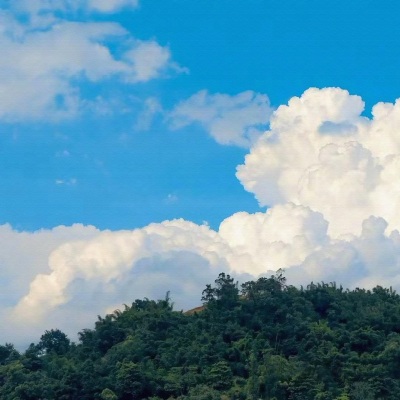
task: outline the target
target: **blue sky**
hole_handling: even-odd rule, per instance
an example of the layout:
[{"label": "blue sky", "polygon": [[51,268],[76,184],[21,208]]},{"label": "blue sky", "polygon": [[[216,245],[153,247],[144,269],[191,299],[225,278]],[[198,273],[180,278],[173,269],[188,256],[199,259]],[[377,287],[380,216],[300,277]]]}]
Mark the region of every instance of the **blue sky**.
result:
[{"label": "blue sky", "polygon": [[[223,270],[245,280],[285,267],[290,284],[306,284],[312,280],[336,281],[348,286],[400,285],[400,184],[398,174],[400,163],[400,77],[400,7],[395,1],[344,1],[186,0],[0,0],[0,241],[0,315],[7,323],[0,330],[0,341],[16,340],[21,347],[48,329],[58,327],[72,335],[94,317],[140,297],[160,297],[169,289],[178,307],[187,308],[198,305],[202,289]],[[22,320],[25,329],[17,338],[15,332]],[[72,315],[74,323],[65,324]]]},{"label": "blue sky", "polygon": [[[134,38],[145,41],[153,40],[169,49],[173,61],[181,66],[183,71],[169,71],[145,82],[128,83],[113,74],[105,75],[94,83],[75,74],[70,75],[71,85],[80,92],[82,100],[92,100],[100,96],[107,110],[80,109],[72,116],[51,121],[52,110],[44,111],[35,121],[23,114],[1,123],[2,137],[1,221],[22,229],[33,230],[78,222],[111,229],[132,228],[171,218],[182,217],[198,222],[205,220],[216,228],[225,217],[239,210],[254,211],[258,208],[253,196],[244,192],[234,175],[236,165],[242,162],[246,149],[230,146],[220,146],[212,140],[201,126],[194,124],[172,132],[164,116],[179,102],[204,89],[211,93],[237,94],[247,90],[266,94],[275,108],[310,87],[339,86],[363,97],[367,104],[367,112],[377,101],[393,101],[399,93],[399,77],[400,57],[396,51],[400,38],[394,3],[362,2],[310,2],[307,6],[295,1],[184,1],[142,1],[137,8],[127,6],[112,13],[89,12],[85,10],[61,14],[62,20],[98,23],[113,21],[128,31],[123,37],[106,38],[104,44],[116,54]],[[162,109],[142,125],[138,122],[145,111],[145,101],[151,97]]]}]

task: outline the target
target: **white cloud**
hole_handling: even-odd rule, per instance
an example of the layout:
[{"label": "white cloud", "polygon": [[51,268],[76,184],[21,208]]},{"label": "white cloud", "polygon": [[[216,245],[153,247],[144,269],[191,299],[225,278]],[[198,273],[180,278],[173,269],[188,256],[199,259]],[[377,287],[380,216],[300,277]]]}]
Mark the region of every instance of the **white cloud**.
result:
[{"label": "white cloud", "polygon": [[10,2],[9,8],[15,12],[29,14],[34,20],[57,13],[62,13],[75,12],[78,10],[82,10],[90,12],[107,13],[107,14],[117,12],[124,8],[131,8],[136,9],[139,5],[139,0],[77,0],[73,1],[69,0],[19,0],[17,1]]},{"label": "white cloud", "polygon": [[262,205],[273,205],[288,202],[304,205],[323,214],[329,223],[329,233],[335,237],[349,233],[360,234],[362,222],[371,215],[381,216],[387,221],[391,230],[400,228],[399,216],[400,210],[399,196],[400,192],[397,175],[400,153],[399,125],[400,103],[392,105],[378,104],[373,111],[375,117],[371,120],[361,115],[364,105],[360,97],[351,95],[346,91],[335,88],[321,89],[309,89],[300,97],[291,99],[288,106],[280,106],[271,118],[271,128],[251,150],[246,157],[244,165],[238,167],[237,176],[247,190],[253,193]]},{"label": "white cloud", "polygon": [[305,284],[314,281],[339,282],[349,287],[361,287],[370,289],[379,284],[386,287],[393,286],[398,289],[400,288],[400,236],[398,231],[386,232],[387,223],[381,218],[371,217],[363,222],[362,231],[360,236],[345,240],[331,240],[325,245],[313,252],[299,265],[288,269],[288,278],[295,284]]},{"label": "white cloud", "polygon": [[[8,121],[37,120],[55,120],[76,115],[83,109],[95,109],[99,99],[84,98],[80,90],[82,83],[91,82],[94,86],[106,80],[115,79],[119,82],[132,84],[148,81],[161,76],[168,71],[182,72],[181,68],[171,60],[171,51],[153,40],[145,41],[136,39],[124,28],[119,24],[110,22],[76,22],[56,16],[55,10],[69,8],[70,2],[57,3],[44,1],[21,2],[9,11],[0,8],[0,44],[2,51],[0,62],[0,119]],[[29,23],[19,23],[15,13],[24,11],[33,17]],[[116,7],[136,3],[125,1],[107,1],[108,7]],[[94,1],[92,6],[104,7],[104,3]],[[95,103],[93,107],[89,107],[91,102]],[[115,51],[115,42],[119,48]]]},{"label": "white cloud", "polygon": [[235,145],[243,147],[248,147],[257,140],[266,128],[272,111],[268,96],[250,91],[246,91],[233,96],[225,94],[209,94],[206,90],[202,90],[189,98],[177,104],[168,117],[170,124],[173,129],[180,129],[194,123],[200,123],[218,143],[228,145]]},{"label": "white cloud", "polygon": [[172,68],[181,72],[185,71],[178,66],[170,61],[171,56],[169,48],[160,46],[156,41],[137,41],[135,47],[125,53],[124,58],[131,66],[132,70],[132,76],[128,76],[127,79],[134,82],[145,82],[151,79],[158,77],[167,65]]},{"label": "white cloud", "polygon": [[145,131],[150,129],[152,123],[154,119],[157,114],[162,114],[163,110],[162,106],[157,98],[153,97],[148,97],[143,103],[143,107],[137,119],[135,126],[136,129]]},{"label": "white cloud", "polygon": [[49,258],[50,273],[37,275],[31,284],[29,294],[20,300],[15,313],[25,321],[31,316],[34,320],[69,300],[66,293],[68,287],[75,279],[92,280],[108,283],[122,279],[138,262],[158,256],[165,257],[171,252],[185,252],[198,254],[211,265],[219,264],[220,260],[218,253],[214,253],[214,248],[219,246],[215,241],[217,234],[204,226],[199,227],[192,223],[180,220],[154,224],[140,230],[115,232],[103,231],[91,241],[76,241],[64,244],[51,254]]},{"label": "white cloud", "polygon": [[163,199],[164,204],[168,204],[168,205],[177,203],[179,201],[179,197],[176,194],[170,193]]},{"label": "white cloud", "polygon": [[139,0],[88,0],[88,5],[89,9],[100,12],[107,13],[112,13],[118,11],[123,8],[126,7],[136,8],[139,4]]},{"label": "white cloud", "polygon": [[98,230],[91,226],[84,226],[77,224],[69,227],[60,226],[50,230],[41,230],[33,233],[16,231],[8,225],[0,225],[0,238],[2,245],[0,249],[0,284],[1,302],[0,313],[3,322],[0,328],[0,342],[7,341],[25,345],[36,338],[37,334],[40,334],[40,329],[36,330],[34,325],[28,325],[19,331],[21,336],[19,339],[15,326],[10,320],[11,316],[10,310],[29,289],[30,284],[38,274],[48,272],[48,257],[56,248],[67,241],[88,239],[97,235]]},{"label": "white cloud", "polygon": [[[150,225],[134,231],[99,231],[93,228],[79,225],[34,233],[16,232],[8,226],[0,227],[0,237],[5,245],[0,252],[1,271],[0,282],[7,288],[1,292],[9,301],[0,308],[3,323],[0,332],[0,342],[11,341],[21,346],[29,343],[45,329],[56,326],[71,335],[91,323],[94,315],[103,313],[110,304],[130,303],[136,298],[151,297],[162,298],[169,289],[177,306],[184,308],[197,305],[200,300],[202,290],[219,272],[229,269],[224,259],[218,255],[224,253],[222,244],[217,234],[205,226],[200,226],[181,220]],[[75,317],[67,320],[67,314]]]},{"label": "white cloud", "polygon": [[56,179],[55,181],[56,185],[61,185],[72,186],[76,185],[78,181],[77,180],[76,178],[72,178],[68,179]]},{"label": "white cloud", "polygon": [[250,214],[245,212],[235,214],[222,222],[218,232],[234,254],[233,258],[228,257],[229,263],[234,270],[255,275],[264,273],[268,270],[272,270],[298,264],[302,262],[305,258],[328,240],[327,231],[328,225],[321,214],[314,212],[308,208],[289,203],[284,205],[279,205],[270,209],[265,213]]}]

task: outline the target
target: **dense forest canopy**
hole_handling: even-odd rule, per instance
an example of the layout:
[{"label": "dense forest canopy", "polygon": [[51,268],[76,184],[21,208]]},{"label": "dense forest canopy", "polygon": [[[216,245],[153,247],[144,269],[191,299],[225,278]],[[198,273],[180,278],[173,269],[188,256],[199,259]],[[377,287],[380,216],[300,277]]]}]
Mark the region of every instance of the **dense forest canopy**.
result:
[{"label": "dense forest canopy", "polygon": [[118,400],[142,399],[157,400],[164,399],[197,400],[238,399],[348,400],[399,399],[400,388],[400,296],[390,289],[376,287],[371,291],[362,289],[346,290],[333,283],[312,283],[305,288],[288,286],[282,272],[278,271],[274,276],[244,283],[240,287],[231,276],[221,273],[212,285],[207,285],[202,294],[203,306],[191,312],[174,311],[168,294],[164,300],[135,300],[131,305],[97,319],[94,329],[85,329],[79,333],[79,343],[72,343],[64,333],[57,329],[47,331],[22,354],[11,344],[0,345],[0,398],[6,400],[25,399]]}]

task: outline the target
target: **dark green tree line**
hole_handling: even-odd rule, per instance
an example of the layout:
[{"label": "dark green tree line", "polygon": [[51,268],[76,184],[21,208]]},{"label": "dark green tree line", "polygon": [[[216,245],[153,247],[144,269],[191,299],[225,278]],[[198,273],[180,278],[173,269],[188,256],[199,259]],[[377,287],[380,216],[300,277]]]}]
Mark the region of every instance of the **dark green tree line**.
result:
[{"label": "dark green tree line", "polygon": [[333,283],[312,283],[305,288],[297,288],[288,285],[281,270],[276,275],[239,284],[229,275],[221,273],[213,284],[207,285],[202,294],[203,306],[192,312],[183,313],[174,310],[168,294],[164,300],[136,300],[129,306],[98,319],[93,328],[80,331],[78,343],[72,343],[64,333],[57,329],[46,331],[37,342],[20,354],[10,343],[0,346],[0,398],[6,400],[24,399],[119,400],[150,399],[211,400],[216,399],[259,400],[335,400],[380,399],[397,400],[400,387],[400,298],[393,290],[377,287],[370,291],[362,289],[346,290]]}]

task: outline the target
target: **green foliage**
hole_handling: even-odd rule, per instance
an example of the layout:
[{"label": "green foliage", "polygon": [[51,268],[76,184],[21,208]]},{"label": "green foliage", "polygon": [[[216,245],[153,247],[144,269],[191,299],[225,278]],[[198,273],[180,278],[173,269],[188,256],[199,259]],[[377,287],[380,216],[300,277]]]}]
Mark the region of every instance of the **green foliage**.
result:
[{"label": "green foliage", "polygon": [[400,298],[393,290],[377,287],[370,291],[362,289],[346,290],[331,283],[312,283],[305,288],[298,289],[287,285],[282,270],[275,275],[243,283],[240,289],[232,276],[221,273],[213,284],[207,285],[202,295],[204,307],[188,313],[174,311],[168,293],[164,300],[135,300],[131,305],[103,317],[98,317],[94,329],[86,329],[79,333],[79,343],[72,343],[60,330],[45,331],[37,344],[32,344],[20,355],[10,343],[0,347],[0,398],[6,400],[24,399],[69,400],[132,400],[137,399],[160,400],[345,400],[370,399],[397,400],[400,392]]},{"label": "green foliage", "polygon": [[13,361],[18,359],[20,356],[18,352],[17,352],[12,344],[8,343],[7,342],[4,346],[0,345],[0,365],[1,365],[7,364]]},{"label": "green foliage", "polygon": [[53,352],[59,355],[65,354],[69,349],[70,345],[70,341],[66,335],[62,332],[57,329],[55,330],[45,331],[45,333],[41,336],[39,344],[39,348],[47,353]]},{"label": "green foliage", "polygon": [[207,380],[210,385],[214,388],[220,390],[227,389],[231,388],[233,377],[232,371],[227,361],[223,360],[215,363],[210,367],[207,376]]},{"label": "green foliage", "polygon": [[117,400],[118,398],[118,396],[111,390],[107,388],[101,392],[100,398],[103,400]]},{"label": "green foliage", "polygon": [[218,277],[215,281],[215,288],[208,284],[202,294],[202,301],[210,307],[216,307],[224,309],[228,309],[234,307],[238,303],[239,297],[238,283],[228,274],[220,273]]}]

